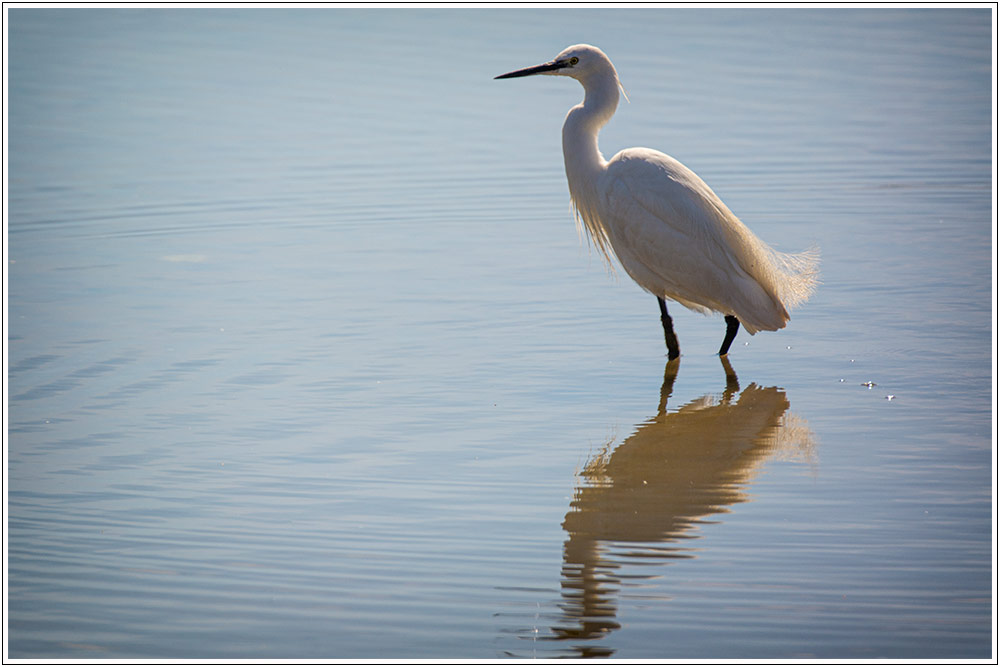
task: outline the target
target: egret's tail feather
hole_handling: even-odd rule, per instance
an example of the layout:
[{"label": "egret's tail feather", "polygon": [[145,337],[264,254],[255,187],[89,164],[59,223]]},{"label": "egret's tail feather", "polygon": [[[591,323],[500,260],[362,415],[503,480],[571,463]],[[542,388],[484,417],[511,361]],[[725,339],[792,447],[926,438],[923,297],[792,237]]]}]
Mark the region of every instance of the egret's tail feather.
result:
[{"label": "egret's tail feather", "polygon": [[819,266],[820,252],[818,247],[814,246],[805,251],[798,253],[785,253],[774,251],[775,268],[781,274],[781,279],[775,281],[781,301],[787,308],[791,308],[806,301],[812,294],[819,283]]}]

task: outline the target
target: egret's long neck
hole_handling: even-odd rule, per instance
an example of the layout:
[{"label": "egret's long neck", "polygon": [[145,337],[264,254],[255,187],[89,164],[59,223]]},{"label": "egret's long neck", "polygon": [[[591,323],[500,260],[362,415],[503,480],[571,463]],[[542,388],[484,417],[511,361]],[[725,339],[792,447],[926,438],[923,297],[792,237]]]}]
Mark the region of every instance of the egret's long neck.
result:
[{"label": "egret's long neck", "polygon": [[598,132],[613,116],[619,100],[618,79],[612,68],[610,75],[595,76],[581,82],[585,89],[585,101],[570,110],[563,127],[563,149],[568,184],[573,205],[576,211],[578,224],[585,229],[610,266],[612,252],[608,230],[604,225],[601,214],[602,204],[598,183],[608,164],[598,148]]},{"label": "egret's long neck", "polygon": [[566,170],[571,192],[592,179],[605,168],[607,163],[599,149],[598,142],[599,131],[612,117],[617,107],[619,99],[619,90],[617,76],[606,76],[594,77],[582,82],[585,89],[585,98],[583,103],[572,108],[567,115],[563,129],[563,149]]}]

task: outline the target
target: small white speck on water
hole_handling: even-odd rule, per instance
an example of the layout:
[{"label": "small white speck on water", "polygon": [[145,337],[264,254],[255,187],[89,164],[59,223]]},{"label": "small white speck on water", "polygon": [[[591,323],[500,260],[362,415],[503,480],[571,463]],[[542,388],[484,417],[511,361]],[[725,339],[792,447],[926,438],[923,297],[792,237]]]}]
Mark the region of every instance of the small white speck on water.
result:
[{"label": "small white speck on water", "polygon": [[897,397],[894,395],[888,395],[884,398],[886,398],[886,400],[891,401]]},{"label": "small white speck on water", "polygon": [[874,382],[872,381],[869,381],[861,383],[862,386],[865,386],[869,388],[869,389],[878,385]]}]

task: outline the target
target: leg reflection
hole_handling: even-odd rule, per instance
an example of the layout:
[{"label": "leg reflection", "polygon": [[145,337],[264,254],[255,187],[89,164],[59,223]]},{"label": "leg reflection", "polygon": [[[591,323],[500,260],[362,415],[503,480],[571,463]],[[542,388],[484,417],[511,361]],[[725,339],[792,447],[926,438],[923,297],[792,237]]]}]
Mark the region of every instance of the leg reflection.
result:
[{"label": "leg reflection", "polygon": [[739,392],[740,388],[738,378],[729,361],[727,356],[719,356],[726,375],[726,388],[723,394],[723,401],[727,403],[731,400],[734,395]]},{"label": "leg reflection", "polygon": [[666,410],[668,400],[672,393],[674,384],[679,370],[680,361],[678,357],[669,361],[665,367],[663,383],[661,387],[660,398],[658,409],[658,414],[662,415]]}]

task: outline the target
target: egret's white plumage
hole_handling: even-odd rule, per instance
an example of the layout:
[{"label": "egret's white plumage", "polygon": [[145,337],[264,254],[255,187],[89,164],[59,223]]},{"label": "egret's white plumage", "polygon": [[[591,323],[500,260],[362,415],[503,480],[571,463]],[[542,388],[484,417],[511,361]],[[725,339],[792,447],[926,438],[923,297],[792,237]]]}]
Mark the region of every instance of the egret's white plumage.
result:
[{"label": "egret's white plumage", "polygon": [[608,162],[598,148],[598,132],[612,118],[619,101],[620,82],[613,64],[601,50],[589,45],[570,46],[550,62],[496,77],[505,78],[542,74],[567,76],[577,79],[585,89],[585,101],[569,110],[563,129],[563,148],[568,185],[577,218],[610,266],[614,255],[637,284],[659,298],[671,358],[680,354],[662,298],[672,299],[693,310],[726,314],[729,331],[720,353],[725,355],[740,322],[751,333],[781,329],[789,320],[788,309],[808,298],[816,286],[818,257],[816,250],[792,255],[775,251],[753,234],[726,206],[701,178],[674,158],[649,148],[632,148],[621,151]]}]

